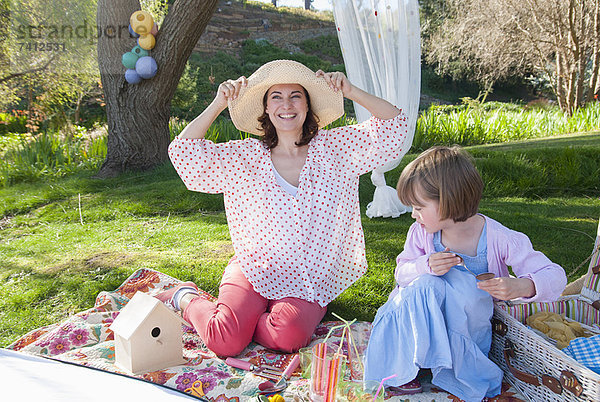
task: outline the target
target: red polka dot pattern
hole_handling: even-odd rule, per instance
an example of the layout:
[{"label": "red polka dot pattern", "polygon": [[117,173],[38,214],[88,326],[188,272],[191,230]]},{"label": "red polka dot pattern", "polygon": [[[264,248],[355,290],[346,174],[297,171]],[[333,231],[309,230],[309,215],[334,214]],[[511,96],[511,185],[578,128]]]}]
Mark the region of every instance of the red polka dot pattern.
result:
[{"label": "red polka dot pattern", "polygon": [[173,165],[189,190],[209,193],[223,193],[228,224],[236,256],[244,273],[257,292],[269,299],[296,297],[325,306],[365,273],[367,268],[358,194],[359,176],[398,157],[403,149],[410,146],[407,142],[407,118],[401,114],[393,119],[381,120],[374,117],[361,124],[319,131],[310,144],[306,161],[301,171],[297,195],[293,197],[277,184],[272,168],[269,150],[257,139],[249,139],[216,144],[204,139],[175,139],[168,149]]}]

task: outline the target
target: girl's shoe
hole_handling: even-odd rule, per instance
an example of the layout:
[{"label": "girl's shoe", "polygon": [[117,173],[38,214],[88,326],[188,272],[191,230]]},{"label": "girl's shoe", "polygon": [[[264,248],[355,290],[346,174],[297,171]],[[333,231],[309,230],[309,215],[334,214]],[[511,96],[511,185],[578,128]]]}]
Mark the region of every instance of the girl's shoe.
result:
[{"label": "girl's shoe", "polygon": [[192,282],[184,282],[155,295],[155,297],[165,304],[171,304],[171,301],[172,297],[179,288],[184,287],[191,287],[197,289],[198,289],[196,285]]},{"label": "girl's shoe", "polygon": [[403,395],[417,394],[423,391],[422,386],[419,380],[417,378],[403,385],[395,387],[390,387],[388,388],[396,394]]}]

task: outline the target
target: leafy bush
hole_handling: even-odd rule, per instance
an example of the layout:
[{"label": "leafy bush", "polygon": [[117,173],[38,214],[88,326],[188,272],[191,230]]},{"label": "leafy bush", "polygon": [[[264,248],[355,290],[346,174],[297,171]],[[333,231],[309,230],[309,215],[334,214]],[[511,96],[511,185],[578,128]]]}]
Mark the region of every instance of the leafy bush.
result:
[{"label": "leafy bush", "polygon": [[286,59],[298,61],[315,71],[321,69],[324,71],[332,71],[332,63],[324,60],[314,55],[310,55],[301,53],[291,53],[275,46],[265,39],[259,40],[246,40],[242,46],[242,67],[245,75],[249,75],[262,65],[268,62],[279,59]]},{"label": "leafy bush", "polygon": [[106,136],[90,139],[80,135],[64,138],[59,132],[45,132],[29,139],[22,138],[19,145],[6,151],[3,158],[0,162],[0,188],[17,182],[38,180],[43,177],[60,177],[80,170],[91,169],[97,169],[106,156],[107,149]]},{"label": "leafy bush", "polygon": [[305,40],[298,45],[306,53],[324,55],[328,56],[342,63],[343,59],[339,43],[337,36],[333,35],[324,35],[311,39]]},{"label": "leafy bush", "polygon": [[557,147],[549,149],[538,149],[503,151],[480,151],[476,149],[468,150],[475,158],[477,166],[486,185],[484,192],[486,196],[493,197],[515,196],[520,197],[540,197],[597,195],[600,190],[600,153],[598,147],[563,148]]},{"label": "leafy bush", "polygon": [[430,95],[440,99],[442,99],[453,102],[460,102],[460,97],[467,96],[476,96],[480,90],[478,84],[461,79],[454,79],[447,75],[441,75],[436,72],[434,68],[426,64],[422,64],[421,69],[421,89],[422,93]]},{"label": "leafy bush", "polygon": [[0,112],[0,135],[3,135],[7,133],[23,133],[27,132],[26,125],[27,120],[25,111],[18,110],[14,110],[10,113]]},{"label": "leafy bush", "polygon": [[269,3],[265,3],[257,1],[250,1],[245,1],[245,6],[255,7],[270,11],[286,14],[292,14],[295,18],[300,19],[304,19],[312,21],[316,19],[324,21],[334,22],[333,11],[321,11],[317,12],[310,10],[306,10],[300,7],[296,7],[278,6],[276,7]]},{"label": "leafy bush", "polygon": [[413,142],[413,150],[423,150],[435,145],[449,145],[456,144],[464,146],[495,143],[556,135],[565,133],[582,132],[600,129],[600,104],[592,103],[579,110],[571,118],[556,108],[550,109],[525,109],[517,105],[491,103],[474,108],[464,104],[456,106],[432,106],[418,117],[415,135]]},{"label": "leafy bush", "polygon": [[[250,134],[239,131],[233,124],[231,120],[222,118],[218,118],[209,128],[206,133],[205,138],[216,143],[222,142],[226,142],[230,140],[238,140],[248,138]],[[169,127],[171,139],[172,140],[182,132],[189,122],[176,118],[172,118],[169,123]]]}]

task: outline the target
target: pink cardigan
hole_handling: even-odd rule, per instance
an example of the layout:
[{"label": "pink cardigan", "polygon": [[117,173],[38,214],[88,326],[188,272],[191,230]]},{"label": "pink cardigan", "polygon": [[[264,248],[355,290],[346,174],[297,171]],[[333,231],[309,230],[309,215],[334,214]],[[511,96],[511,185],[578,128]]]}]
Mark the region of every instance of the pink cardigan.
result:
[{"label": "pink cardigan", "polygon": [[[508,266],[511,266],[515,276],[529,278],[535,283],[536,293],[533,297],[521,300],[528,301],[553,301],[559,297],[567,284],[567,280],[563,268],[549,260],[543,253],[534,250],[529,239],[525,234],[509,229],[498,222],[486,216],[482,215],[486,220],[487,226],[487,252],[488,270],[498,276],[509,276]],[[433,234],[428,234],[416,221],[409,229],[404,249],[397,257],[397,267],[395,271],[395,278],[398,285],[389,297],[393,298],[398,291],[398,287],[405,287],[420,275],[431,272],[428,263],[429,256],[435,252],[433,242]]]}]

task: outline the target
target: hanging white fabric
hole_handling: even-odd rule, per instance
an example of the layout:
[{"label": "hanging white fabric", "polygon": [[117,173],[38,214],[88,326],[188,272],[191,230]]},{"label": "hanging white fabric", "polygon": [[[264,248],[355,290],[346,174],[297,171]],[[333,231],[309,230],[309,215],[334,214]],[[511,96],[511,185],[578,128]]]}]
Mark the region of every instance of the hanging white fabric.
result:
[{"label": "hanging white fabric", "polygon": [[[401,108],[408,118],[409,126],[409,144],[412,143],[416,122],[420,97],[420,73],[421,59],[418,0],[332,0],[334,16],[341,48],[348,77],[353,84],[370,93],[378,96]],[[371,180],[376,187],[372,202],[368,204],[366,213],[368,217],[397,217],[411,209],[400,203],[395,189],[386,185],[384,173],[397,167],[401,158],[377,169],[372,172]],[[356,116],[359,123],[369,118],[370,114],[367,110],[355,103]]]}]

